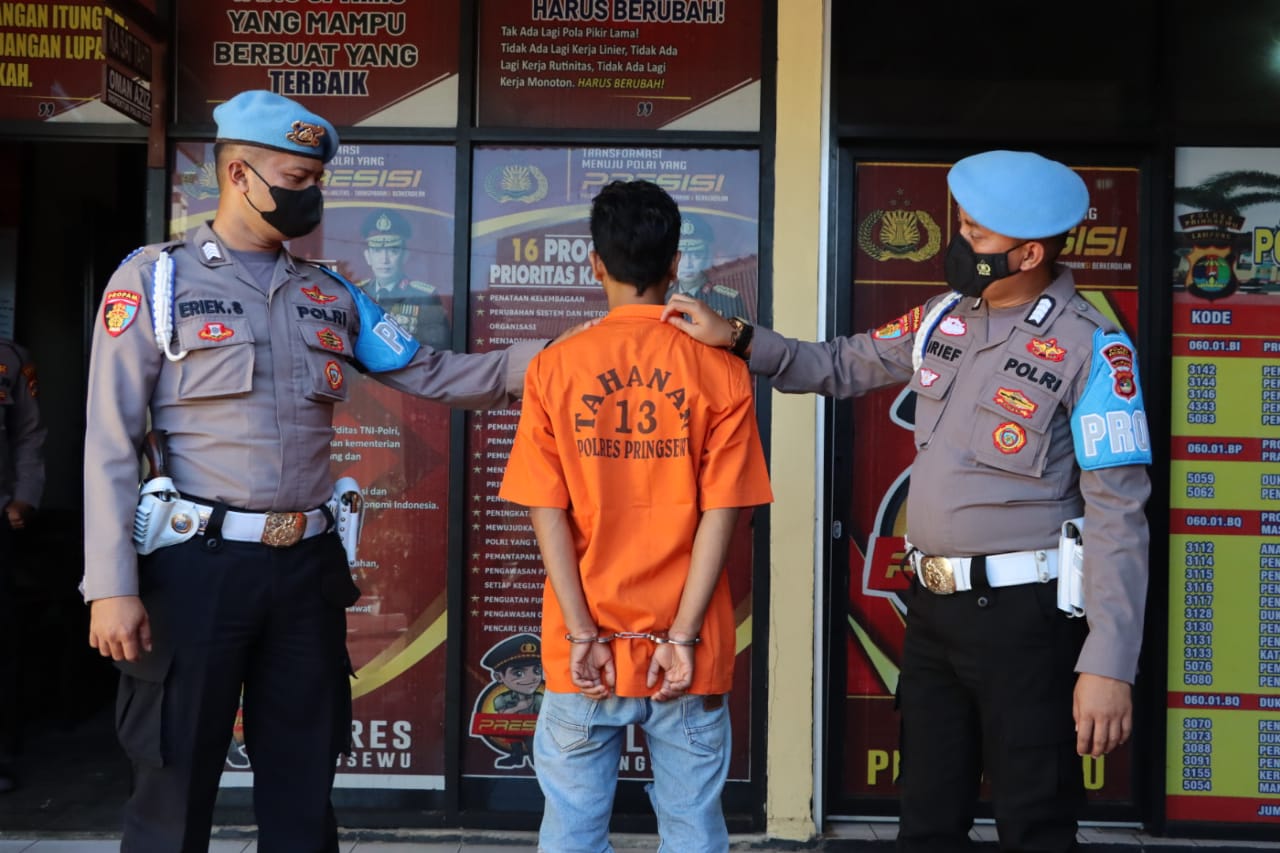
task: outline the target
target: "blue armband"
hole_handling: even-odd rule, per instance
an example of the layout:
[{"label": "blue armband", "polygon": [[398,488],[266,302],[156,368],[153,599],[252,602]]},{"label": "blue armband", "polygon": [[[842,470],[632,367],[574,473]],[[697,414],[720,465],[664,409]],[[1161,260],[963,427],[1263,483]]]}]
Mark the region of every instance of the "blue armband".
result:
[{"label": "blue armband", "polygon": [[360,326],[354,349],[354,356],[364,368],[373,373],[387,372],[402,368],[410,362],[420,347],[420,343],[400,326],[398,322],[362,290],[334,271],[317,264],[316,266],[345,287],[355,300]]},{"label": "blue armband", "polygon": [[1091,470],[1135,464],[1150,464],[1152,460],[1150,437],[1136,366],[1134,348],[1124,331],[1106,333],[1099,329],[1093,335],[1092,358],[1087,386],[1074,408],[1071,421],[1076,456],[1081,470]]}]

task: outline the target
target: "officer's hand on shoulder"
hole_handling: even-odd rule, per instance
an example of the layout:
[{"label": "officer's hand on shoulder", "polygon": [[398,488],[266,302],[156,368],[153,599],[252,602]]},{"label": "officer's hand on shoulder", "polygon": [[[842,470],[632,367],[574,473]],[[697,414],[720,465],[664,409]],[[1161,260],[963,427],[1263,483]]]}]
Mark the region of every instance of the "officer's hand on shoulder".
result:
[{"label": "officer's hand on shoulder", "polygon": [[138,661],[144,652],[150,652],[152,648],[151,626],[145,607],[138,596],[127,595],[94,600],[91,604],[89,644],[103,656],[117,661],[126,660],[132,662]]},{"label": "officer's hand on shoulder", "polygon": [[672,295],[661,315],[661,320],[670,324],[702,343],[710,346],[726,348],[733,343],[733,329],[727,320],[702,301],[676,292]]}]

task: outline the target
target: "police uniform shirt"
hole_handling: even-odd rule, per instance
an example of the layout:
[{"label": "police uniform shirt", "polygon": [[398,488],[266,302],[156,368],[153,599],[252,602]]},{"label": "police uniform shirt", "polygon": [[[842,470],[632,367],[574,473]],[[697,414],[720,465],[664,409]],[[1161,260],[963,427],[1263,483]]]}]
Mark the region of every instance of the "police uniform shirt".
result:
[{"label": "police uniform shirt", "polygon": [[1115,327],[1076,292],[1070,269],[1057,268],[1055,279],[1039,298],[1023,308],[1023,317],[992,335],[987,302],[963,297],[933,329],[919,371],[913,368],[912,352],[919,324],[942,295],[876,331],[820,343],[798,342],[763,328],[755,330],[750,363],[752,372],[769,376],[776,390],[851,397],[879,387],[905,383],[916,393],[915,455],[907,504],[908,537],[924,553],[953,557],[1056,548],[1062,521],[1085,514],[1084,578],[1089,634],[1076,670],[1133,682],[1140,647],[1147,578],[1148,529],[1143,507],[1151,491],[1146,466],[1135,464],[1080,471],[1073,444],[1070,413],[1087,387],[1095,330]]},{"label": "police uniform shirt", "polygon": [[45,479],[43,448],[46,431],[41,421],[37,400],[38,393],[35,369],[25,349],[7,340],[0,340],[0,509],[15,500],[35,507],[39,505]]},{"label": "police uniform shirt", "polygon": [[[85,458],[86,550],[85,600],[138,593],[138,579],[131,530],[138,491],[138,452],[150,413],[153,427],[168,434],[169,469],[180,492],[248,511],[298,511],[316,508],[332,495],[329,463],[333,405],[346,399],[359,320],[351,294],[328,275],[280,250],[268,292],[264,292],[205,224],[186,242],[145,247],[125,261],[110,279],[95,328],[88,394]],[[487,408],[518,397],[528,361],[546,342],[530,341],[487,354],[455,354],[422,347],[404,369],[369,375],[398,390],[458,407]],[[159,252],[170,247],[175,270],[172,350],[188,352],[180,361],[168,360],[153,336],[152,280]]]}]

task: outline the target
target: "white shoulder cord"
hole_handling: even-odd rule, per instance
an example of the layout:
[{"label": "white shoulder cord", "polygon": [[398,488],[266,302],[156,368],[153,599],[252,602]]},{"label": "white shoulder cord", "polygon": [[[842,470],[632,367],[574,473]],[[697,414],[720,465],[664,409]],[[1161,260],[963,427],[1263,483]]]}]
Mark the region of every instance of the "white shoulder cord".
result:
[{"label": "white shoulder cord", "polygon": [[912,354],[913,372],[918,371],[923,361],[925,349],[934,329],[944,316],[962,297],[960,293],[953,292],[945,298],[936,303],[926,315],[922,323],[913,343]]},{"label": "white shoulder cord", "polygon": [[152,300],[153,327],[156,342],[159,348],[170,361],[178,362],[188,354],[185,349],[175,354],[171,348],[171,341],[173,329],[172,303],[174,283],[174,265],[169,252],[162,250],[156,263],[153,275]]}]

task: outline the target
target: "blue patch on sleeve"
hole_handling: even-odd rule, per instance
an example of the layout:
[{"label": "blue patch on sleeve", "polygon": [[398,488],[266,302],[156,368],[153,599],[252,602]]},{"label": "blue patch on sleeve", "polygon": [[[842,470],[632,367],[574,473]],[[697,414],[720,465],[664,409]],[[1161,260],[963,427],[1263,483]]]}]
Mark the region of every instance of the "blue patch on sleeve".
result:
[{"label": "blue patch on sleeve", "polygon": [[1105,333],[1100,329],[1095,331],[1092,343],[1092,359],[1087,387],[1072,412],[1072,427],[1076,457],[1082,470],[1091,470],[1135,464],[1150,464],[1152,460],[1150,437],[1137,371],[1135,349],[1124,331]]},{"label": "blue patch on sleeve", "polygon": [[405,330],[362,290],[335,272],[323,266],[315,265],[345,287],[355,300],[360,324],[360,329],[354,347],[355,358],[371,373],[380,373],[400,369],[409,363],[420,347],[420,343]]}]

